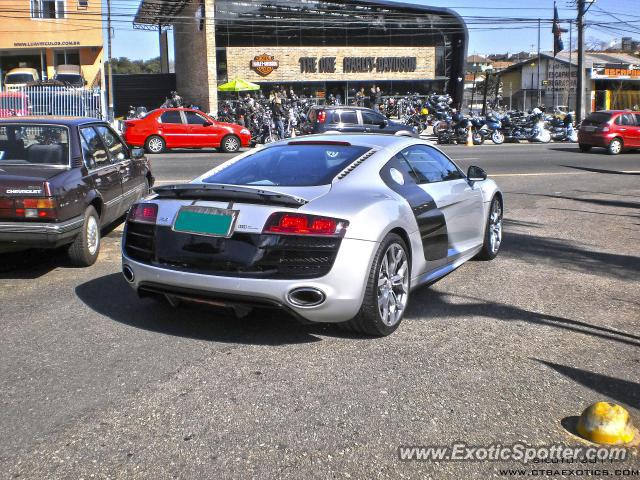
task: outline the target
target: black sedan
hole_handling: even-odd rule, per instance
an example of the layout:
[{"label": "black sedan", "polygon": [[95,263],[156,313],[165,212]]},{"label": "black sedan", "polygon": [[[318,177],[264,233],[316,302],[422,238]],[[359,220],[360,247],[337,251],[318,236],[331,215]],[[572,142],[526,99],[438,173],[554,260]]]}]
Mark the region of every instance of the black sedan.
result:
[{"label": "black sedan", "polygon": [[307,113],[307,117],[301,126],[302,134],[341,133],[349,134],[358,133],[385,134],[418,137],[418,133],[413,127],[389,120],[380,113],[368,108],[352,106],[341,106],[317,105],[311,107]]},{"label": "black sedan", "polygon": [[99,253],[101,228],[122,219],[132,204],[147,194],[154,180],[142,149],[130,150],[115,131],[104,121],[85,118],[24,117],[0,119],[0,252],[34,248],[54,248],[66,246],[73,265],[88,266],[95,262]]}]

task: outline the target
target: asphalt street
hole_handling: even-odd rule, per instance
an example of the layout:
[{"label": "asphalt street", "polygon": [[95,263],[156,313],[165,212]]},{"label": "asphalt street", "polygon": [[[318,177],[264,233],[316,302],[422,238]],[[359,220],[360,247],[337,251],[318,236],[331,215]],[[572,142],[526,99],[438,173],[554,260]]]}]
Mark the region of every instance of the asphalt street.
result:
[{"label": "asphalt street", "polygon": [[[492,262],[471,261],[432,286],[414,291],[404,323],[390,338],[374,339],[348,334],[332,326],[303,326],[281,313],[255,311],[241,320],[225,311],[199,307],[172,308],[150,299],[139,300],[120,275],[120,226],[107,233],[97,265],[84,269],[70,268],[61,253],[38,252],[0,257],[0,478],[293,479],[506,478],[499,470],[524,466],[511,462],[405,462],[397,458],[400,445],[446,445],[459,440],[471,445],[526,443],[533,445],[580,444],[560,423],[596,401],[609,400],[627,407],[639,427],[640,423],[640,153],[627,153],[614,157],[596,151],[583,155],[571,144],[523,145],[444,148],[464,169],[473,164],[485,168],[505,192],[505,238],[500,256]],[[153,170],[160,184],[192,179],[230,156],[211,152],[182,151],[152,157]],[[637,452],[622,466],[640,469]],[[614,470],[611,463],[592,467]]]}]

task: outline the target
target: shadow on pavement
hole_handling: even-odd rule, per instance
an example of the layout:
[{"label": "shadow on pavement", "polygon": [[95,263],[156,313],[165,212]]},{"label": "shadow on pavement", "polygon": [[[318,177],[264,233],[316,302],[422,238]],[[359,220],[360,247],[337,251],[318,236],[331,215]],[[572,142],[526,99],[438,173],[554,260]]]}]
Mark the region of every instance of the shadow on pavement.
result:
[{"label": "shadow on pavement", "polygon": [[640,257],[635,256],[589,250],[570,244],[567,240],[510,232],[505,237],[501,252],[501,255],[512,257],[537,265],[544,263],[550,263],[574,271],[599,275],[628,280],[633,280],[640,277]]},{"label": "shadow on pavement", "polygon": [[[528,323],[553,327],[634,346],[640,347],[640,336],[618,330],[558,316],[529,311],[513,305],[509,305],[464,295],[442,293],[434,290],[423,287],[414,294],[406,316],[407,320],[420,320],[426,311],[430,317],[460,317],[467,318],[475,316],[481,316],[506,321],[523,321]],[[447,297],[471,300],[471,302],[455,303],[448,301]]]},{"label": "shadow on pavement", "polygon": [[558,199],[568,200],[601,206],[610,207],[615,207],[635,209],[640,209],[640,202],[634,201],[626,201],[610,199],[585,198],[579,197],[574,197],[559,195],[533,193],[519,192],[504,192],[509,194],[533,196]]},{"label": "shadow on pavement", "polygon": [[640,175],[640,172],[625,172],[616,170],[600,169],[598,168],[584,167],[565,165],[560,166],[567,168],[580,170],[589,172],[606,174],[623,175]]},{"label": "shadow on pavement", "polygon": [[558,372],[568,378],[598,393],[637,409],[640,408],[640,383],[620,379],[580,369],[533,358],[532,359]]},{"label": "shadow on pavement", "polygon": [[283,312],[275,310],[254,310],[246,317],[238,318],[228,309],[186,304],[173,308],[161,300],[148,299],[140,299],[119,273],[99,277],[79,285],[75,290],[78,297],[94,311],[117,322],[137,328],[164,334],[201,340],[245,344],[268,345],[280,345],[316,342],[321,341],[317,334],[331,334],[332,326],[317,325],[310,326],[302,325]]}]

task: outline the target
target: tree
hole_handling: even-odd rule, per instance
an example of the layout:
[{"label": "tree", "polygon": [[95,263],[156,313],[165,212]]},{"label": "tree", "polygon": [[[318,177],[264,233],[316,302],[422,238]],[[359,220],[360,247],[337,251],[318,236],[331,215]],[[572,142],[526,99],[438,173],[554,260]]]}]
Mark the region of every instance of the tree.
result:
[{"label": "tree", "polygon": [[609,46],[607,42],[598,38],[594,37],[588,37],[585,43],[586,51],[602,51],[606,50]]},{"label": "tree", "polygon": [[113,74],[141,74],[160,73],[160,58],[158,57],[147,60],[131,60],[126,57],[112,58],[112,68]]}]

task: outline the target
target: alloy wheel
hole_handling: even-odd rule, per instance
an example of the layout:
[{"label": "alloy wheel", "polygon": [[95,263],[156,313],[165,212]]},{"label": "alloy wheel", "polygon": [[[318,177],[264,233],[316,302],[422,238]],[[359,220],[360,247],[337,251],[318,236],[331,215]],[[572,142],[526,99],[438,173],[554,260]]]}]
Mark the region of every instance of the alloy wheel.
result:
[{"label": "alloy wheel", "polygon": [[225,149],[230,152],[234,152],[238,150],[239,146],[239,143],[236,137],[228,137],[225,142]]},{"label": "alloy wheel", "polygon": [[499,201],[495,200],[493,203],[490,214],[489,225],[489,236],[491,253],[495,254],[499,250],[502,239],[502,221],[503,217],[502,208]]},{"label": "alloy wheel", "polygon": [[87,248],[89,252],[92,257],[97,252],[99,245],[100,240],[99,229],[97,221],[94,216],[88,216],[86,224],[86,230]]},{"label": "alloy wheel", "polygon": [[377,296],[378,304],[378,309],[382,322],[388,326],[392,326],[399,322],[403,314],[407,304],[409,291],[409,266],[407,256],[402,246],[397,243],[393,243],[387,249],[381,260],[378,275],[378,292]]},{"label": "alloy wheel", "polygon": [[163,147],[163,143],[161,139],[159,138],[153,138],[149,140],[148,145],[149,150],[154,153],[158,153],[162,151]]}]

